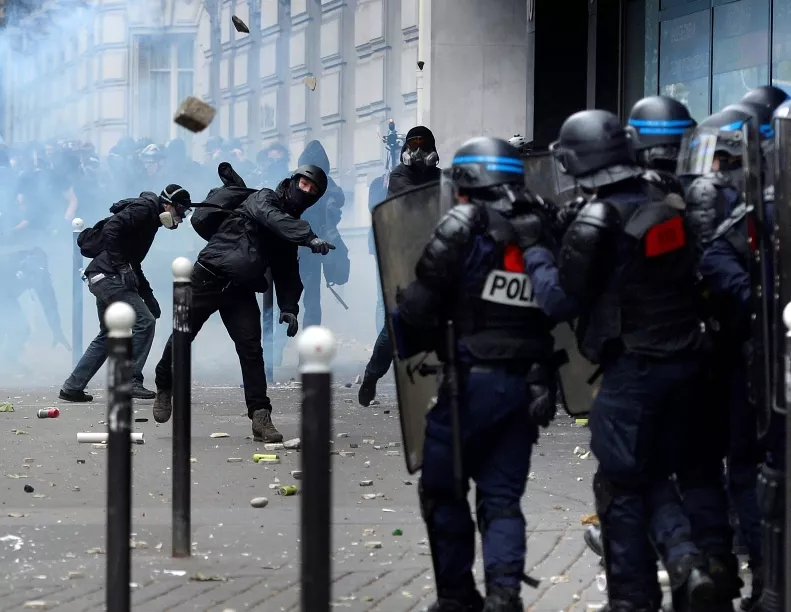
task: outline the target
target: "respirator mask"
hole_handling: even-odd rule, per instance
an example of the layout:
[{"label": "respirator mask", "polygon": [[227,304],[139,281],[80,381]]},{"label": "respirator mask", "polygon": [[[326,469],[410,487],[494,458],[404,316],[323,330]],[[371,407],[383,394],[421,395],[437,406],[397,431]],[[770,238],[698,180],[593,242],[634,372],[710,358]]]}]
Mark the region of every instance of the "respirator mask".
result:
[{"label": "respirator mask", "polygon": [[406,145],[400,159],[405,166],[414,166],[420,164],[427,167],[434,167],[438,164],[439,158],[436,151],[426,151],[430,147],[423,136],[416,136],[406,141]]},{"label": "respirator mask", "polygon": [[184,188],[179,187],[171,193],[168,193],[167,189],[160,194],[160,201],[163,205],[167,205],[173,209],[171,210],[166,209],[159,213],[159,218],[162,225],[168,229],[176,229],[181,222],[185,219],[190,206],[174,202],[173,199],[177,194],[182,193],[186,195],[186,199],[189,203],[189,195]]}]

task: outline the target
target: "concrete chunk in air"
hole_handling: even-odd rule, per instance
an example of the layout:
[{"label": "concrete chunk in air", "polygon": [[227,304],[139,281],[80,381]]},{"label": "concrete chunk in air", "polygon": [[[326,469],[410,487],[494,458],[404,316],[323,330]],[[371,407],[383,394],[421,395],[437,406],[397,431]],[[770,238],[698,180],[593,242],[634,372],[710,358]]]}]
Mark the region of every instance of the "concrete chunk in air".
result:
[{"label": "concrete chunk in air", "polygon": [[180,105],[174,117],[174,122],[184,128],[196,133],[200,132],[207,128],[213,119],[216,113],[216,109],[210,105],[195,97],[189,96]]}]

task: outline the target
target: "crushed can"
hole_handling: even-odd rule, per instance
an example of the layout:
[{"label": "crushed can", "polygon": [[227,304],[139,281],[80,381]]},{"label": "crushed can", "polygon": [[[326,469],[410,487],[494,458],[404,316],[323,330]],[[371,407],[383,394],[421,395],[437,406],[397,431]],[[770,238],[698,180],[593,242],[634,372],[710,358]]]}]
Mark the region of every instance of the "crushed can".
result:
[{"label": "crushed can", "polygon": [[297,494],[298,490],[296,486],[292,485],[286,485],[279,487],[278,491],[280,496],[292,496]]},{"label": "crushed can", "polygon": [[59,418],[59,408],[46,408],[44,409],[39,409],[37,412],[37,416],[39,419],[54,418]]}]

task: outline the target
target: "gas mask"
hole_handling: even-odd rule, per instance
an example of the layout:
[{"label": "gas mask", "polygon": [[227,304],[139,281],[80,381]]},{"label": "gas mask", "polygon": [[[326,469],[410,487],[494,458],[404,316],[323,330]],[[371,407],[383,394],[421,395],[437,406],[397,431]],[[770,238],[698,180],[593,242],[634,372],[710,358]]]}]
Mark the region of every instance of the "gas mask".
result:
[{"label": "gas mask", "polygon": [[426,167],[435,167],[438,163],[439,159],[438,154],[434,151],[428,153],[421,148],[413,150],[406,148],[401,155],[402,163],[406,166],[417,166],[422,165]]},{"label": "gas mask", "polygon": [[173,214],[171,211],[165,210],[159,214],[160,221],[165,228],[170,229],[176,229],[181,222],[182,222],[184,217],[177,214]]},{"label": "gas mask", "polygon": [[160,194],[160,202],[164,209],[158,214],[161,224],[166,228],[172,230],[177,228],[178,226],[186,217],[189,207],[173,202],[172,198],[180,192],[185,191],[182,187],[170,194],[164,191]]}]

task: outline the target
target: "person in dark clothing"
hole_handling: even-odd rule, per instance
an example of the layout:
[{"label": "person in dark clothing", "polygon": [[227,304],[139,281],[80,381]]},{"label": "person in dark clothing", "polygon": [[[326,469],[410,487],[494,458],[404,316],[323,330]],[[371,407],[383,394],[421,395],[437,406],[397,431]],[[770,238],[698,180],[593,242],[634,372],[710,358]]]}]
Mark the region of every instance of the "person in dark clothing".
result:
[{"label": "person in dark clothing", "polygon": [[264,188],[275,189],[280,182],[285,178],[289,176],[289,152],[287,148],[280,143],[275,143],[262,149],[256,156],[256,168],[252,175],[251,185],[259,189]]},{"label": "person in dark clothing", "polygon": [[90,402],[94,398],[83,390],[107,359],[107,331],[104,320],[105,311],[113,302],[122,301],[132,306],[137,316],[132,335],[133,361],[133,380],[132,397],[138,399],[153,399],[155,394],[143,386],[143,369],[153,341],[156,320],[161,316],[161,310],[141,266],[151,247],[160,226],[176,229],[191,207],[190,194],[178,185],[170,184],[159,194],[144,192],[138,197],[117,202],[110,210],[113,214],[100,229],[103,249],[87,266],[84,273],[90,291],[96,298],[100,332],[91,343],[75,368],[60,390],[59,399],[74,402]]},{"label": "person in dark clothing", "polygon": [[[401,153],[401,163],[389,173],[387,192],[388,198],[424,184],[440,180],[441,172],[438,166],[439,158],[433,133],[426,126],[416,126],[408,131]],[[383,326],[375,343],[372,355],[366,367],[362,383],[358,392],[358,401],[363,406],[369,406],[376,395],[376,387],[378,380],[385,376],[392,362],[393,348],[387,324]]]},{"label": "person in dark clothing", "polygon": [[[342,190],[329,175],[330,167],[329,159],[320,141],[314,140],[309,142],[298,160],[298,166],[311,165],[319,167],[327,174],[327,191],[317,203],[304,213],[303,218],[308,222],[315,233],[331,242],[337,247],[342,244],[337,227],[341,219],[345,198]],[[303,327],[321,324],[322,313],[321,308],[321,287],[322,263],[324,267],[324,275],[328,282],[340,285],[348,280],[349,266],[348,249],[340,248],[326,258],[303,252],[299,256],[300,276],[304,287],[303,302]]]},{"label": "person in dark clothing", "polygon": [[[191,276],[192,288],[191,331],[193,339],[212,314],[218,312],[235,345],[241,366],[245,398],[254,438],[266,442],[281,442],[282,436],[271,421],[272,404],[268,396],[262,345],[261,314],[255,294],[267,292],[266,272],[271,271],[281,313],[279,322],[288,326],[287,335],[292,338],[298,331],[298,303],[302,292],[297,255],[298,245],[309,246],[313,252],[327,253],[334,247],[316,236],[309,224],[299,217],[322,196],[326,189],[326,174],[316,166],[304,166],[296,170],[291,177],[282,181],[276,191],[263,189],[252,194],[225,219],[199,254]],[[153,408],[154,419],[159,423],[168,422],[172,412],[172,340],[171,336],[156,367],[156,398]]]},{"label": "person in dark clothing", "polygon": [[47,255],[42,249],[37,247],[5,255],[0,260],[0,312],[4,313],[0,321],[0,338],[4,368],[8,370],[25,371],[18,361],[29,333],[29,328],[23,308],[19,303],[20,296],[27,290],[35,292],[53,336],[53,347],[60,345],[72,350],[62,331],[57,301],[49,271]]},{"label": "person in dark clothing", "polygon": [[[387,198],[387,189],[389,178],[389,172],[373,180],[369,187],[368,206],[371,213],[376,206]],[[385,326],[385,309],[380,280],[378,265],[375,265],[377,298],[376,315],[376,327],[381,328]],[[376,258],[376,250],[373,230],[372,226],[369,231],[368,241],[369,253]]]}]

